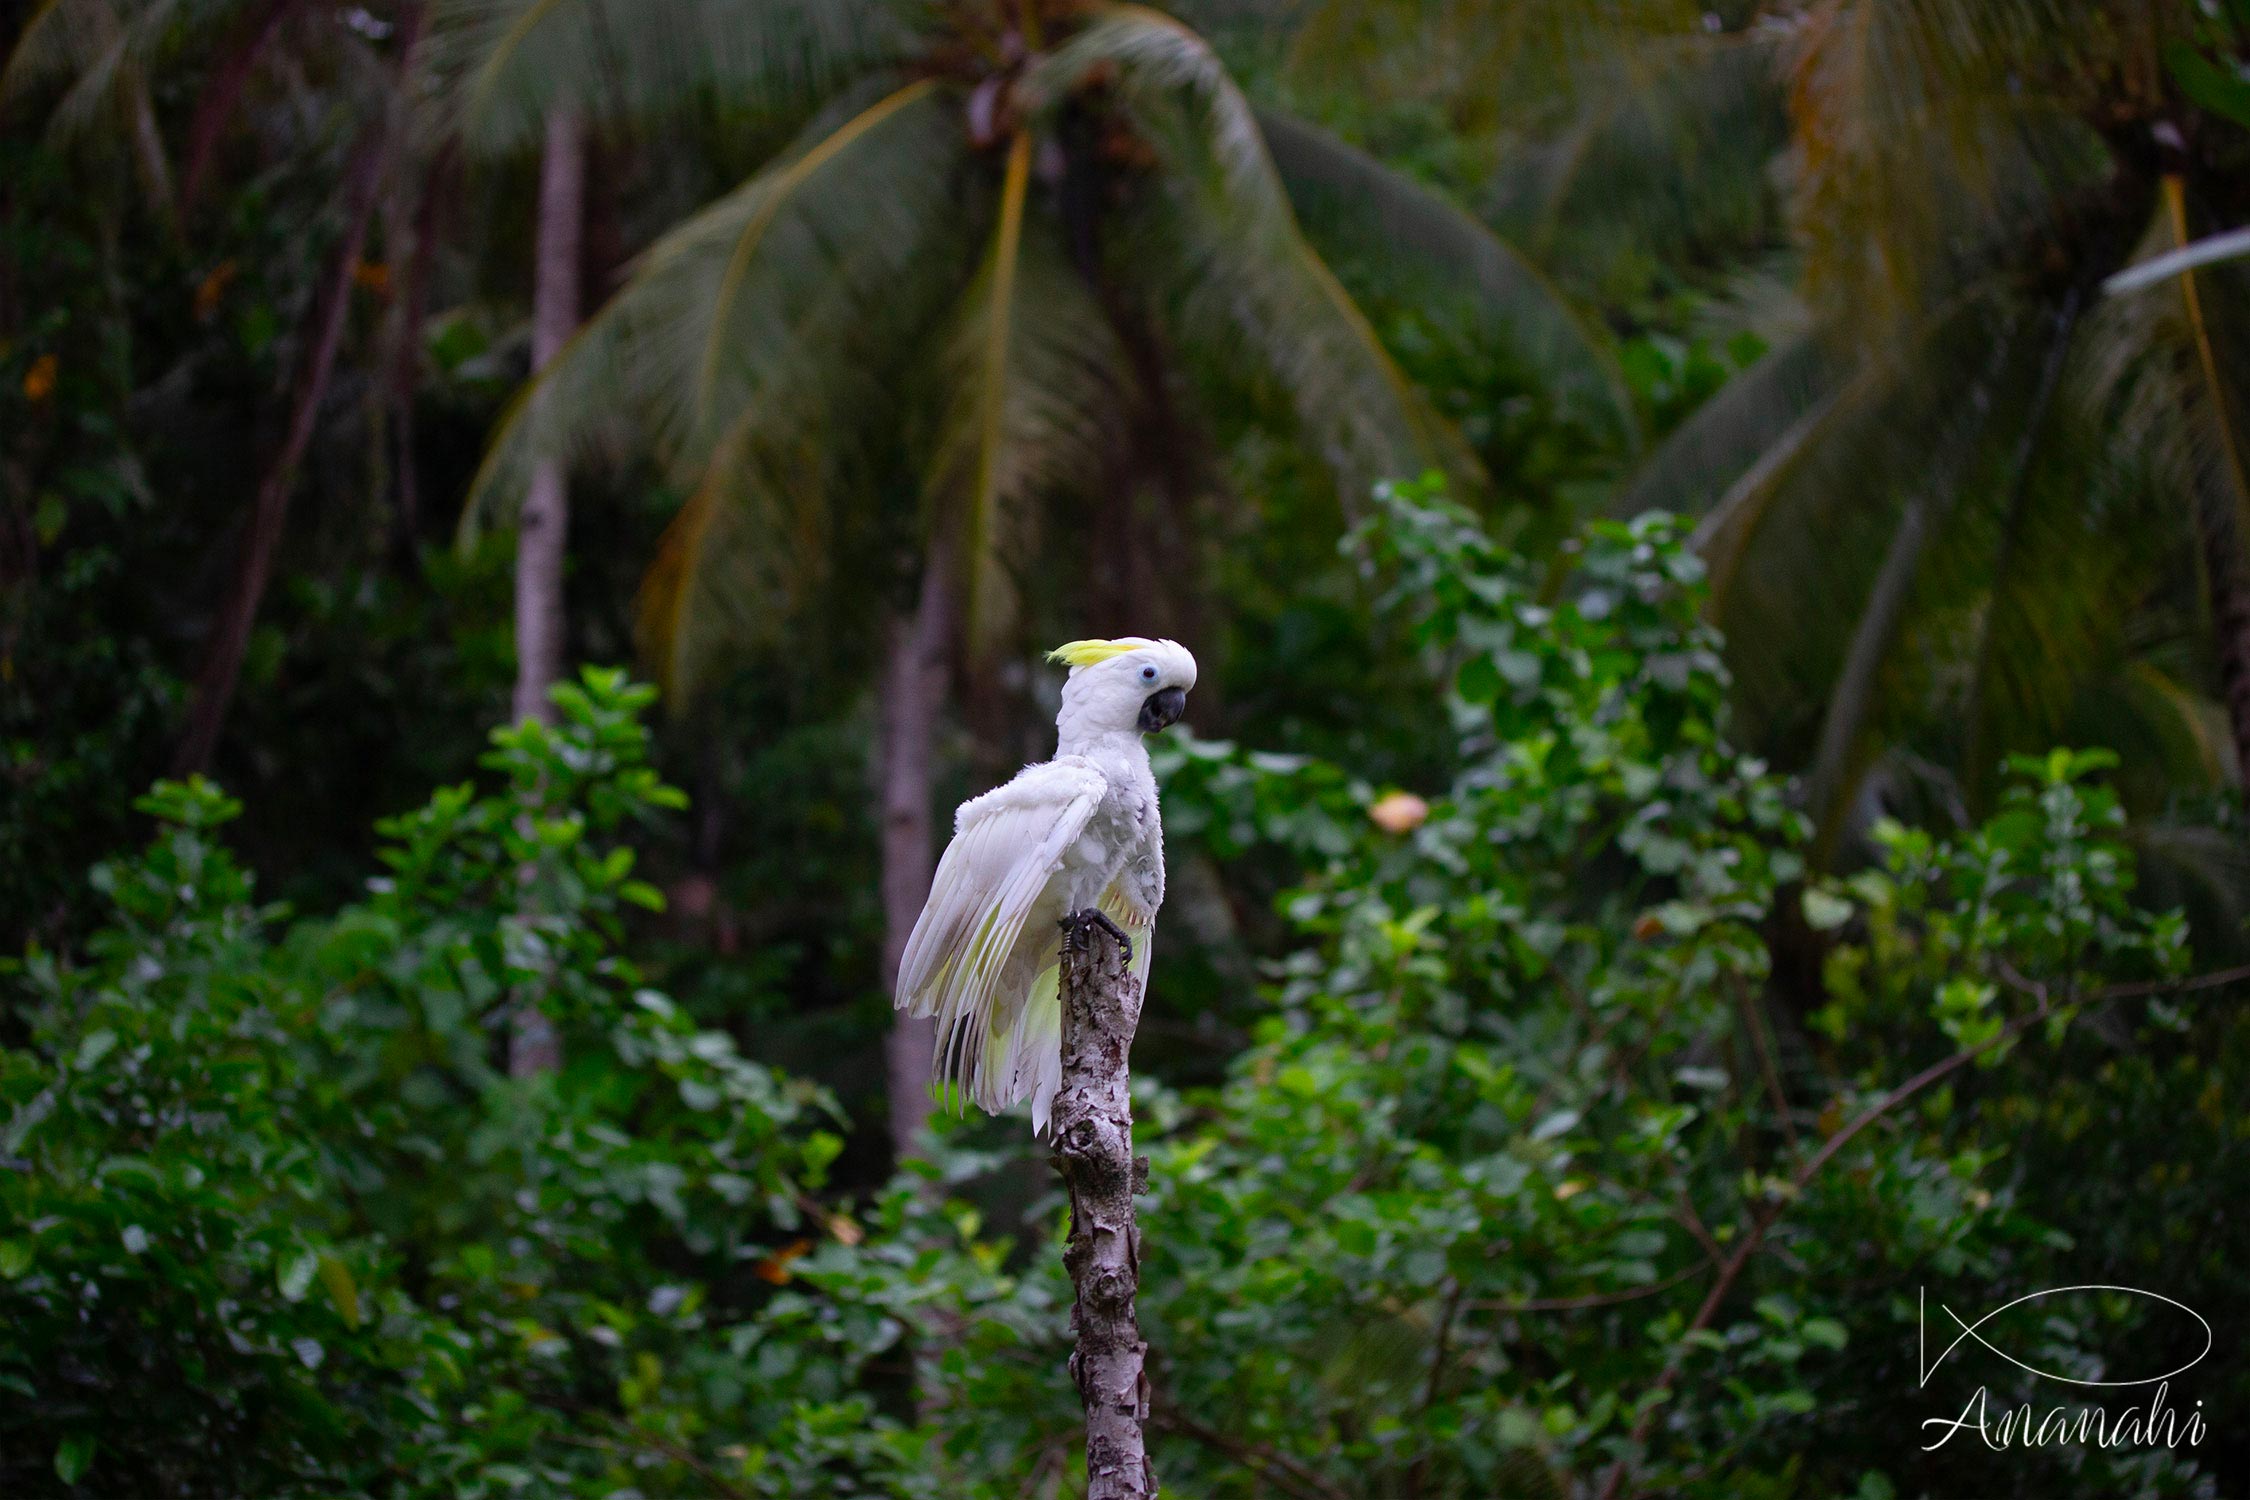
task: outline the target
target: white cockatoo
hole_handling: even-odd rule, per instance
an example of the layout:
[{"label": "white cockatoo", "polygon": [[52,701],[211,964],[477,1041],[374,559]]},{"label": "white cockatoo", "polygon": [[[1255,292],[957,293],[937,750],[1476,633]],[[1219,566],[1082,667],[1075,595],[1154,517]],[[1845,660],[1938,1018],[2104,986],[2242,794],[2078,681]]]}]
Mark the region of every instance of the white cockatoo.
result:
[{"label": "white cockatoo", "polygon": [[1176,723],[1197,677],[1194,657],[1175,641],[1126,638],[1070,642],[1049,655],[1071,669],[1062,691],[1056,758],[1026,767],[1008,783],[963,804],[925,905],[903,953],[895,1004],[913,1016],[937,1019],[933,1083],[948,1099],[965,1098],[996,1114],[1029,1097],[1035,1129],[1044,1135],[1061,1074],[1060,960],[1064,921],[1080,917],[1107,927],[1124,942],[1131,970],[1145,984],[1153,927],[1166,887],[1158,793],[1142,737]]}]

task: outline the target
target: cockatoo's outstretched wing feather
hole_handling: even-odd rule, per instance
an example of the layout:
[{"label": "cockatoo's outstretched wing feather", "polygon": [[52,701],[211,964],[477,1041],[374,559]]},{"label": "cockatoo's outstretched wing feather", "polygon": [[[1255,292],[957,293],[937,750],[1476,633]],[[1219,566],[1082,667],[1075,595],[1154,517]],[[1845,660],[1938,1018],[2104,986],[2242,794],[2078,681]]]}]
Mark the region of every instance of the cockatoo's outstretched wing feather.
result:
[{"label": "cockatoo's outstretched wing feather", "polygon": [[[1048,1130],[1052,1100],[1061,1083],[1061,1015],[1058,953],[1036,976],[1020,1020],[1005,1049],[1006,1061],[1016,1070],[1011,1097],[1030,1097],[1035,1131],[1044,1138]],[[1125,895],[1123,877],[1104,891],[1098,906],[1128,934],[1134,954],[1127,970],[1141,987],[1144,1002],[1153,948],[1153,916]]]},{"label": "cockatoo's outstretched wing feather", "polygon": [[[1059,932],[1024,932],[1072,844],[1107,791],[1107,779],[1086,763],[1060,760],[1027,768],[1007,784],[960,807],[954,837],[940,861],[928,900],[902,956],[897,1003],[911,1015],[936,1017],[938,1032],[936,1078],[941,1090],[958,1083],[962,1094],[993,1113],[1014,1104],[1045,1069],[1044,1050],[1055,1050],[1054,1070],[1059,1078],[1059,1013],[1052,1004],[1052,980],[1011,961],[1021,940],[1059,946]],[[1046,1007],[1027,1004],[1045,978],[1050,1002]],[[1055,1011],[1051,1032],[1046,1018],[1032,1012]]]}]

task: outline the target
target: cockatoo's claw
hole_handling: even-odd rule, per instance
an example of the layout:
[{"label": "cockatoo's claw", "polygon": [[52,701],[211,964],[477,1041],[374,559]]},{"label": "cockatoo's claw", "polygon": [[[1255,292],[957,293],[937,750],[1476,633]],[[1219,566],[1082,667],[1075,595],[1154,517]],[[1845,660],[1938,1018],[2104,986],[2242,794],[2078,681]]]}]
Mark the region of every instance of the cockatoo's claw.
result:
[{"label": "cockatoo's claw", "polygon": [[1097,926],[1107,931],[1119,944],[1124,962],[1130,966],[1133,959],[1133,945],[1130,936],[1106,913],[1097,908],[1088,908],[1064,917],[1060,923],[1065,935],[1065,944],[1072,952],[1083,952],[1088,931]]}]

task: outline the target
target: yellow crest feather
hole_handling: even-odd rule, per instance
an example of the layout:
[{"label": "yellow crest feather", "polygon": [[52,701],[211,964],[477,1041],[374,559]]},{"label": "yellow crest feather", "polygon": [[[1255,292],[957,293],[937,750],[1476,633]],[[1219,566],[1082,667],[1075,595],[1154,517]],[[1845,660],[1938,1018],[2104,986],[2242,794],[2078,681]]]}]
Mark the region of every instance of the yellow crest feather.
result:
[{"label": "yellow crest feather", "polygon": [[1127,653],[1138,648],[1137,644],[1104,639],[1093,639],[1068,642],[1048,653],[1048,661],[1067,665],[1074,668],[1090,666]]}]

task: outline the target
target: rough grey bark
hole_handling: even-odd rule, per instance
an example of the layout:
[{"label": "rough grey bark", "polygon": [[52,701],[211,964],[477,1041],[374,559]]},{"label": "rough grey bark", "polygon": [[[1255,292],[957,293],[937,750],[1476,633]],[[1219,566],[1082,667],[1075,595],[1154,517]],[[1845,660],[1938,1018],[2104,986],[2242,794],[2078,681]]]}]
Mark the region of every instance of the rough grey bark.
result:
[{"label": "rough grey bark", "polygon": [[[515,585],[515,613],[518,666],[513,703],[514,719],[554,723],[555,713],[548,691],[561,675],[565,630],[563,583],[568,517],[567,478],[560,457],[548,456],[534,468],[519,523]],[[549,113],[539,195],[534,290],[532,360],[534,375],[556,357],[577,326],[579,301],[578,272],[583,205],[583,151],[577,119],[568,109],[558,108]],[[560,1069],[561,1041],[551,1021],[529,996],[519,1002],[512,1020],[508,1070],[517,1078]]]},{"label": "rough grey bark", "polygon": [[[914,615],[899,622],[893,640],[883,699],[881,882],[885,917],[882,980],[886,993],[894,995],[905,946],[928,894],[935,863],[931,807],[933,742],[946,688],[949,645],[955,624],[949,555],[941,542],[933,542]],[[928,1087],[936,1034],[935,1020],[896,1013],[886,1043],[890,1130],[895,1159],[920,1154],[932,1102]]]},{"label": "rough grey bark", "polygon": [[1151,1398],[1136,1315],[1140,1243],[1133,1198],[1146,1184],[1147,1159],[1133,1156],[1128,1057],[1141,1010],[1142,989],[1126,970],[1120,946],[1112,935],[1082,915],[1066,924],[1061,970],[1063,1080],[1054,1101],[1052,1123],[1053,1160],[1069,1191],[1071,1228],[1063,1256],[1076,1293],[1073,1315],[1076,1343],[1069,1366],[1085,1407],[1088,1500],[1143,1500],[1158,1493],[1144,1440]]},{"label": "rough grey bark", "polygon": [[[553,722],[548,692],[561,673],[564,642],[563,578],[568,524],[568,493],[565,469],[559,455],[542,457],[533,471],[519,521],[514,602],[518,667],[513,706],[515,718]],[[583,153],[576,116],[559,107],[548,114],[539,198],[534,293],[532,366],[535,374],[555,358],[577,327],[579,301],[578,272],[583,206]]]}]

